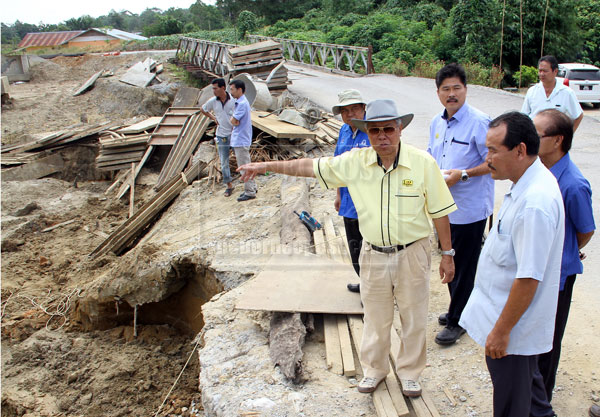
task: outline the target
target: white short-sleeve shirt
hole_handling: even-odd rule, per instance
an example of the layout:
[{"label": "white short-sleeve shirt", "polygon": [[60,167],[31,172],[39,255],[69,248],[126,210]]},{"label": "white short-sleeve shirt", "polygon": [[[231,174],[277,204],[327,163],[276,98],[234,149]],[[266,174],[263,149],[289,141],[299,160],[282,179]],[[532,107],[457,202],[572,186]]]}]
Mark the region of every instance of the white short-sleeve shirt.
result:
[{"label": "white short-sleeve shirt", "polygon": [[233,127],[230,121],[230,119],[233,114],[235,107],[235,99],[228,94],[228,100],[223,104],[216,96],[209,99],[201,108],[206,112],[213,112],[218,121],[218,125],[216,131],[216,136],[223,137],[228,137],[231,135]]},{"label": "white short-sleeve shirt", "polygon": [[557,82],[552,92],[548,98],[546,95],[543,84],[539,82],[528,90],[520,112],[527,114],[533,119],[537,113],[543,110],[550,109],[556,109],[566,114],[573,120],[577,119],[583,112],[575,93],[569,87]]},{"label": "white short-sleeve shirt", "polygon": [[561,194],[555,177],[537,159],[527,170],[506,195],[492,230],[485,241],[478,263],[474,289],[462,314],[459,323],[479,345],[485,346],[486,340],[503,310],[515,279],[531,278],[540,281],[532,302],[511,331],[507,354],[516,355],[535,355],[550,351],[552,346],[560,277],[561,262],[564,239],[564,208]]}]

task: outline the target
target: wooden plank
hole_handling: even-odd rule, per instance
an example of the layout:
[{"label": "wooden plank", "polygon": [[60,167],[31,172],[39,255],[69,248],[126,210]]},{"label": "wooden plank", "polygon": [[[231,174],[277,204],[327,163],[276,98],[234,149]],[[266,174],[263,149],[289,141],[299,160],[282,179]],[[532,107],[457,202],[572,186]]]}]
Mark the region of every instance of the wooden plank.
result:
[{"label": "wooden plank", "polygon": [[73,96],[77,96],[85,92],[89,89],[93,87],[97,79],[100,77],[104,70],[101,70],[90,77],[77,91],[73,93]]},{"label": "wooden plank", "polygon": [[179,88],[173,102],[172,107],[191,107],[195,106],[201,93],[201,90],[193,87],[184,86]]},{"label": "wooden plank", "polygon": [[[424,389],[422,389],[422,393],[420,397],[409,397],[412,406],[414,410],[417,417],[424,417],[439,416],[439,413],[431,400],[427,406],[424,400],[424,396],[427,396]],[[395,326],[393,325],[391,335],[391,353],[390,358],[394,366],[395,364],[395,359],[400,349],[401,342],[399,337]],[[394,316],[397,316],[396,312]]]},{"label": "wooden plank", "polygon": [[200,113],[190,116],[183,128],[176,142],[168,156],[159,175],[155,188],[159,189],[162,186],[172,177],[182,172],[202,138],[210,122],[209,118]]},{"label": "wooden plank", "polygon": [[410,402],[412,407],[413,407],[414,413],[416,417],[431,417],[431,415],[427,407],[423,401],[421,397],[409,397]]},{"label": "wooden plank", "polygon": [[149,85],[155,77],[157,75],[148,71],[146,67],[143,62],[138,62],[127,71],[119,80],[121,82],[143,88]]},{"label": "wooden plank", "polygon": [[[139,164],[137,164],[135,174],[135,178],[139,174],[143,166],[149,157],[153,150],[153,146],[149,146],[142,158]],[[117,199],[120,199],[128,190],[130,186],[130,184],[126,181],[124,181],[117,194]]]},{"label": "wooden plank", "polygon": [[346,315],[337,315],[337,323],[339,338],[339,342],[341,350],[341,354],[343,366],[343,374],[348,377],[355,376],[356,374],[356,367],[354,361],[354,357],[350,338],[348,325]]},{"label": "wooden plank", "polygon": [[323,227],[325,231],[325,237],[329,247],[331,256],[336,262],[344,263],[344,259],[342,254],[340,250],[339,242],[337,241],[341,238],[336,235],[334,227],[332,217],[328,217],[323,223]]},{"label": "wooden plank", "polygon": [[373,397],[374,403],[377,402],[381,403],[382,410],[377,413],[381,416],[396,417],[397,413],[393,402],[385,382],[382,382],[373,393]]},{"label": "wooden plank", "polygon": [[388,391],[396,411],[396,414],[400,417],[405,417],[410,415],[410,413],[404,397],[401,390],[400,386],[395,374],[393,364],[391,364],[391,372],[386,376],[385,383],[387,387]]},{"label": "wooden plank", "polygon": [[432,417],[441,417],[432,399],[429,395],[428,393],[423,390],[421,396],[421,397],[427,408]]},{"label": "wooden plank", "polygon": [[129,211],[129,215],[130,219],[133,216],[135,207],[134,200],[135,200],[134,195],[135,197],[135,163],[132,162],[131,167],[130,188],[130,192]]},{"label": "wooden plank", "polygon": [[155,117],[150,117],[144,120],[128,126],[117,130],[118,133],[127,134],[133,134],[142,132],[147,131],[156,127],[160,121],[161,121],[162,117],[159,116]]},{"label": "wooden plank", "polygon": [[[362,308],[360,304],[360,295],[346,290],[346,283],[355,271],[351,265],[341,264],[324,257],[308,253],[299,254],[274,254],[264,266],[263,270],[252,279],[243,284],[241,294],[235,305],[235,309],[266,311],[300,312],[350,314],[362,314]],[[321,278],[326,275],[327,281]]]},{"label": "wooden plank", "polygon": [[152,146],[172,146],[174,145],[176,141],[176,137],[174,136],[172,137],[158,138],[154,138],[150,140],[149,145]]},{"label": "wooden plank", "polygon": [[43,233],[48,232],[55,229],[72,223],[76,221],[76,219],[70,219],[72,220],[65,221],[54,225],[50,227],[46,228],[41,231]]},{"label": "wooden plank", "polygon": [[23,165],[2,170],[1,175],[1,181],[18,181],[38,179],[62,170],[64,167],[64,162],[62,158],[59,154],[53,154],[48,156]]},{"label": "wooden plank", "polygon": [[313,232],[313,236],[315,248],[315,252],[320,255],[325,256],[327,256],[327,247],[322,229],[318,229]]},{"label": "wooden plank", "polygon": [[260,111],[252,111],[251,118],[253,126],[260,130],[261,130],[276,138],[297,138],[314,139],[316,134],[302,127],[278,120],[275,115]]},{"label": "wooden plank", "polygon": [[344,373],[340,343],[336,316],[332,314],[323,314],[324,324],[324,330],[326,353],[326,359],[327,367],[330,371],[339,375],[343,375]]},{"label": "wooden plank", "polygon": [[105,191],[105,195],[107,195],[122,182],[124,181],[128,173],[127,171],[120,171],[115,180],[111,186]]},{"label": "wooden plank", "polygon": [[185,171],[183,175],[170,181],[167,187],[166,187],[158,193],[139,209],[132,217],[128,219],[92,252],[88,256],[92,259],[112,251],[117,254],[121,252],[171,201],[178,196],[181,191],[192,181],[199,176],[206,166],[203,162],[199,161]]},{"label": "wooden plank", "polygon": [[233,57],[236,57],[242,55],[251,54],[259,52],[266,51],[277,48],[281,48],[281,43],[270,40],[266,41],[260,42],[228,49],[228,53]]}]

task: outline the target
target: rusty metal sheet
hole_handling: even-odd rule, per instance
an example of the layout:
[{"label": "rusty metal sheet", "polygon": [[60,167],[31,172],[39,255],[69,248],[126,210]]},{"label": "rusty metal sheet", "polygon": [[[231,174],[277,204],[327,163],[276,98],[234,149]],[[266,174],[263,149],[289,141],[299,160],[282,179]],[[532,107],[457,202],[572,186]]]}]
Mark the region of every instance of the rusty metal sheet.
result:
[{"label": "rusty metal sheet", "polygon": [[23,39],[18,46],[20,47],[43,46],[54,46],[63,44],[67,42],[77,36],[83,33],[85,31],[61,31],[59,32],[45,32],[27,33]]}]

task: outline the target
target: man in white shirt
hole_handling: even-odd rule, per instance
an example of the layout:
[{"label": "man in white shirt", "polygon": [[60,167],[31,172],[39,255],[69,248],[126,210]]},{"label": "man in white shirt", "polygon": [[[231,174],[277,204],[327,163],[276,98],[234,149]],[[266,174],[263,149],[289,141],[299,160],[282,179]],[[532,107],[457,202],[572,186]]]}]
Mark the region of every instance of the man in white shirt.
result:
[{"label": "man in white shirt", "polygon": [[540,58],[538,62],[538,71],[540,82],[535,85],[528,90],[522,106],[521,112],[526,114],[532,118],[539,112],[543,110],[552,108],[560,111],[568,115],[573,121],[573,130],[576,131],[583,117],[583,112],[575,94],[569,87],[557,82],[556,78],[558,71],[558,61],[554,56],[548,55]]},{"label": "man in white shirt", "polygon": [[229,166],[230,140],[233,127],[230,121],[230,117],[232,116],[235,109],[235,104],[234,100],[226,90],[226,84],[224,78],[217,78],[212,81],[212,88],[215,96],[208,100],[202,107],[202,113],[214,121],[217,126],[215,140],[220,160],[223,182],[226,186],[226,190],[224,194],[227,197],[231,196],[233,189],[232,179]]},{"label": "man in white shirt", "polygon": [[488,151],[487,160],[493,180],[509,179],[514,183],[506,195],[490,234],[486,240],[479,259],[474,289],[463,312],[459,323],[477,343],[485,348],[486,361],[494,388],[493,399],[494,417],[513,417],[517,416],[548,417],[554,416],[538,367],[538,355],[547,352],[552,348],[554,323],[557,305],[564,235],[564,208],[562,198],[556,179],[537,157],[540,141],[532,120],[522,113],[509,112],[491,121],[486,141]]}]

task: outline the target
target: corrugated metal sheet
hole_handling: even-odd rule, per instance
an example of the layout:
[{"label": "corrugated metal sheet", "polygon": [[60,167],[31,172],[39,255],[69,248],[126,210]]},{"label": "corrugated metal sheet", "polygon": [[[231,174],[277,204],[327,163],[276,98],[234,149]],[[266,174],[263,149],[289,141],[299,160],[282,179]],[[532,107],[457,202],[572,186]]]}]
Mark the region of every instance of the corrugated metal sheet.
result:
[{"label": "corrugated metal sheet", "polygon": [[44,46],[54,46],[63,44],[67,42],[73,38],[83,33],[85,31],[62,31],[60,32],[49,32],[27,33],[23,39],[19,44],[19,47]]},{"label": "corrugated metal sheet", "polygon": [[104,32],[123,40],[144,40],[148,39],[146,37],[116,29],[108,29]]}]

